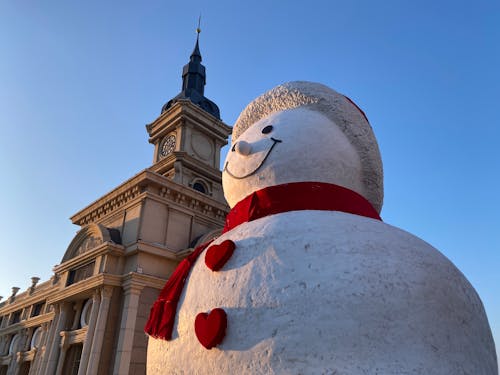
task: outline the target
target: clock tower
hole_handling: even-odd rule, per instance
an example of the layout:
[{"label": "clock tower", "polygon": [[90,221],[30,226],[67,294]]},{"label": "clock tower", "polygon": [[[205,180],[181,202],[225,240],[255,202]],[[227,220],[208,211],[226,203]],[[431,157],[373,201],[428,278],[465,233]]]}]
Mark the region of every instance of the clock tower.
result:
[{"label": "clock tower", "polygon": [[213,102],[204,96],[204,88],[206,81],[205,67],[201,63],[202,59],[199,47],[199,28],[195,47],[190,57],[190,61],[184,66],[182,76],[182,89],[180,93],[164,105],[158,118],[146,127],[149,134],[149,142],[155,145],[153,164],[151,170],[167,177],[180,184],[207,195],[218,201],[225,203],[223,194],[220,167],[220,149],[227,144],[227,138],[232,129],[221,120],[218,106]]}]

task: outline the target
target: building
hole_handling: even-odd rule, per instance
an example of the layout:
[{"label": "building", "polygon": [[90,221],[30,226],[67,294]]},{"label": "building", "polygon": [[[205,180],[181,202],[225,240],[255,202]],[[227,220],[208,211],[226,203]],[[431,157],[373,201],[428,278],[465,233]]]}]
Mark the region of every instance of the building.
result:
[{"label": "building", "polygon": [[51,279],[42,283],[35,276],[28,290],[19,293],[19,288],[12,288],[12,295],[0,304],[0,375],[53,374],[145,374],[146,365],[147,337],[143,330],[150,308],[169,275],[180,261],[198,244],[217,234],[229,209],[223,197],[220,169],[220,149],[226,144],[231,128],[221,121],[218,106],[204,96],[205,72],[197,40],[194,50],[182,73],[182,92],[163,106],[160,116],[146,127],[154,148],[153,165],[137,174],[71,217],[72,222],[81,227],[63,255],[60,265],[55,266]]}]

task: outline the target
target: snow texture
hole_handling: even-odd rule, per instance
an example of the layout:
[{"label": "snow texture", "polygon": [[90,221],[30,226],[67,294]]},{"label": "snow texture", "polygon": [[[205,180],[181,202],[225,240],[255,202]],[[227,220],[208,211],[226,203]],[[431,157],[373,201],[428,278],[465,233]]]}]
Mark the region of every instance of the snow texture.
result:
[{"label": "snow texture", "polygon": [[[193,269],[181,298],[172,341],[150,339],[148,349],[148,374],[331,374],[344,375],[379,374],[394,375],[409,374],[436,375],[459,374],[484,375],[497,374],[494,345],[482,304],[474,290],[461,273],[440,253],[422,240],[382,222],[346,213],[322,211],[296,211],[274,215],[243,224],[221,236],[215,243],[230,239],[236,243],[236,252],[220,272],[214,272],[207,268],[202,254]],[[197,340],[194,330],[195,317],[200,312],[206,312],[218,307],[224,308],[228,316],[227,335],[218,347],[207,351]]]}]

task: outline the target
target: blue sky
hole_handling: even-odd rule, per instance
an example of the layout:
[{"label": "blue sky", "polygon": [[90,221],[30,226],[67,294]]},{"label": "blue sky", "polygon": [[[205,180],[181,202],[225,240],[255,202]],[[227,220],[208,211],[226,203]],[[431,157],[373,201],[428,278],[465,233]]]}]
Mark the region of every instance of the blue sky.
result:
[{"label": "blue sky", "polygon": [[58,264],[77,229],[67,218],[152,163],[153,148],[148,142],[144,125],[158,117],[162,105],[181,90],[181,71],[194,46],[197,18],[202,13],[201,51],[207,71],[206,95],[219,105],[223,120],[231,126],[246,103],[277,84],[292,80],[319,81],[349,96],[366,112],[379,142],[385,170],[385,200],[382,216],[386,222],[402,228],[426,240],[449,257],[474,285],[485,305],[496,341],[500,346],[500,176],[498,103],[500,88],[500,3],[496,1],[331,1],[196,1],[122,1],[104,2],[92,0],[84,2],[52,1],[4,1],[0,3],[0,171],[0,217],[1,255],[0,295],[9,296],[11,286],[29,288],[31,275],[49,279],[53,265]]}]

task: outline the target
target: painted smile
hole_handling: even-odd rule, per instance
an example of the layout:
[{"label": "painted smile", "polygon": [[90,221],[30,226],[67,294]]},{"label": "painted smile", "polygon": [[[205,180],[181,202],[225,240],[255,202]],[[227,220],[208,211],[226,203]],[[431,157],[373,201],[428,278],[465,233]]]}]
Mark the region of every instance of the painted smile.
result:
[{"label": "painted smile", "polygon": [[228,167],[229,161],[227,161],[224,167],[224,172],[227,172],[228,175],[236,179],[243,179],[252,175],[258,171],[262,166],[266,160],[277,143],[281,143],[283,141],[272,137],[270,138],[273,142],[274,143],[272,145],[266,153],[262,160],[256,168],[252,171],[242,176],[237,176],[235,175],[231,172],[230,171]]}]

